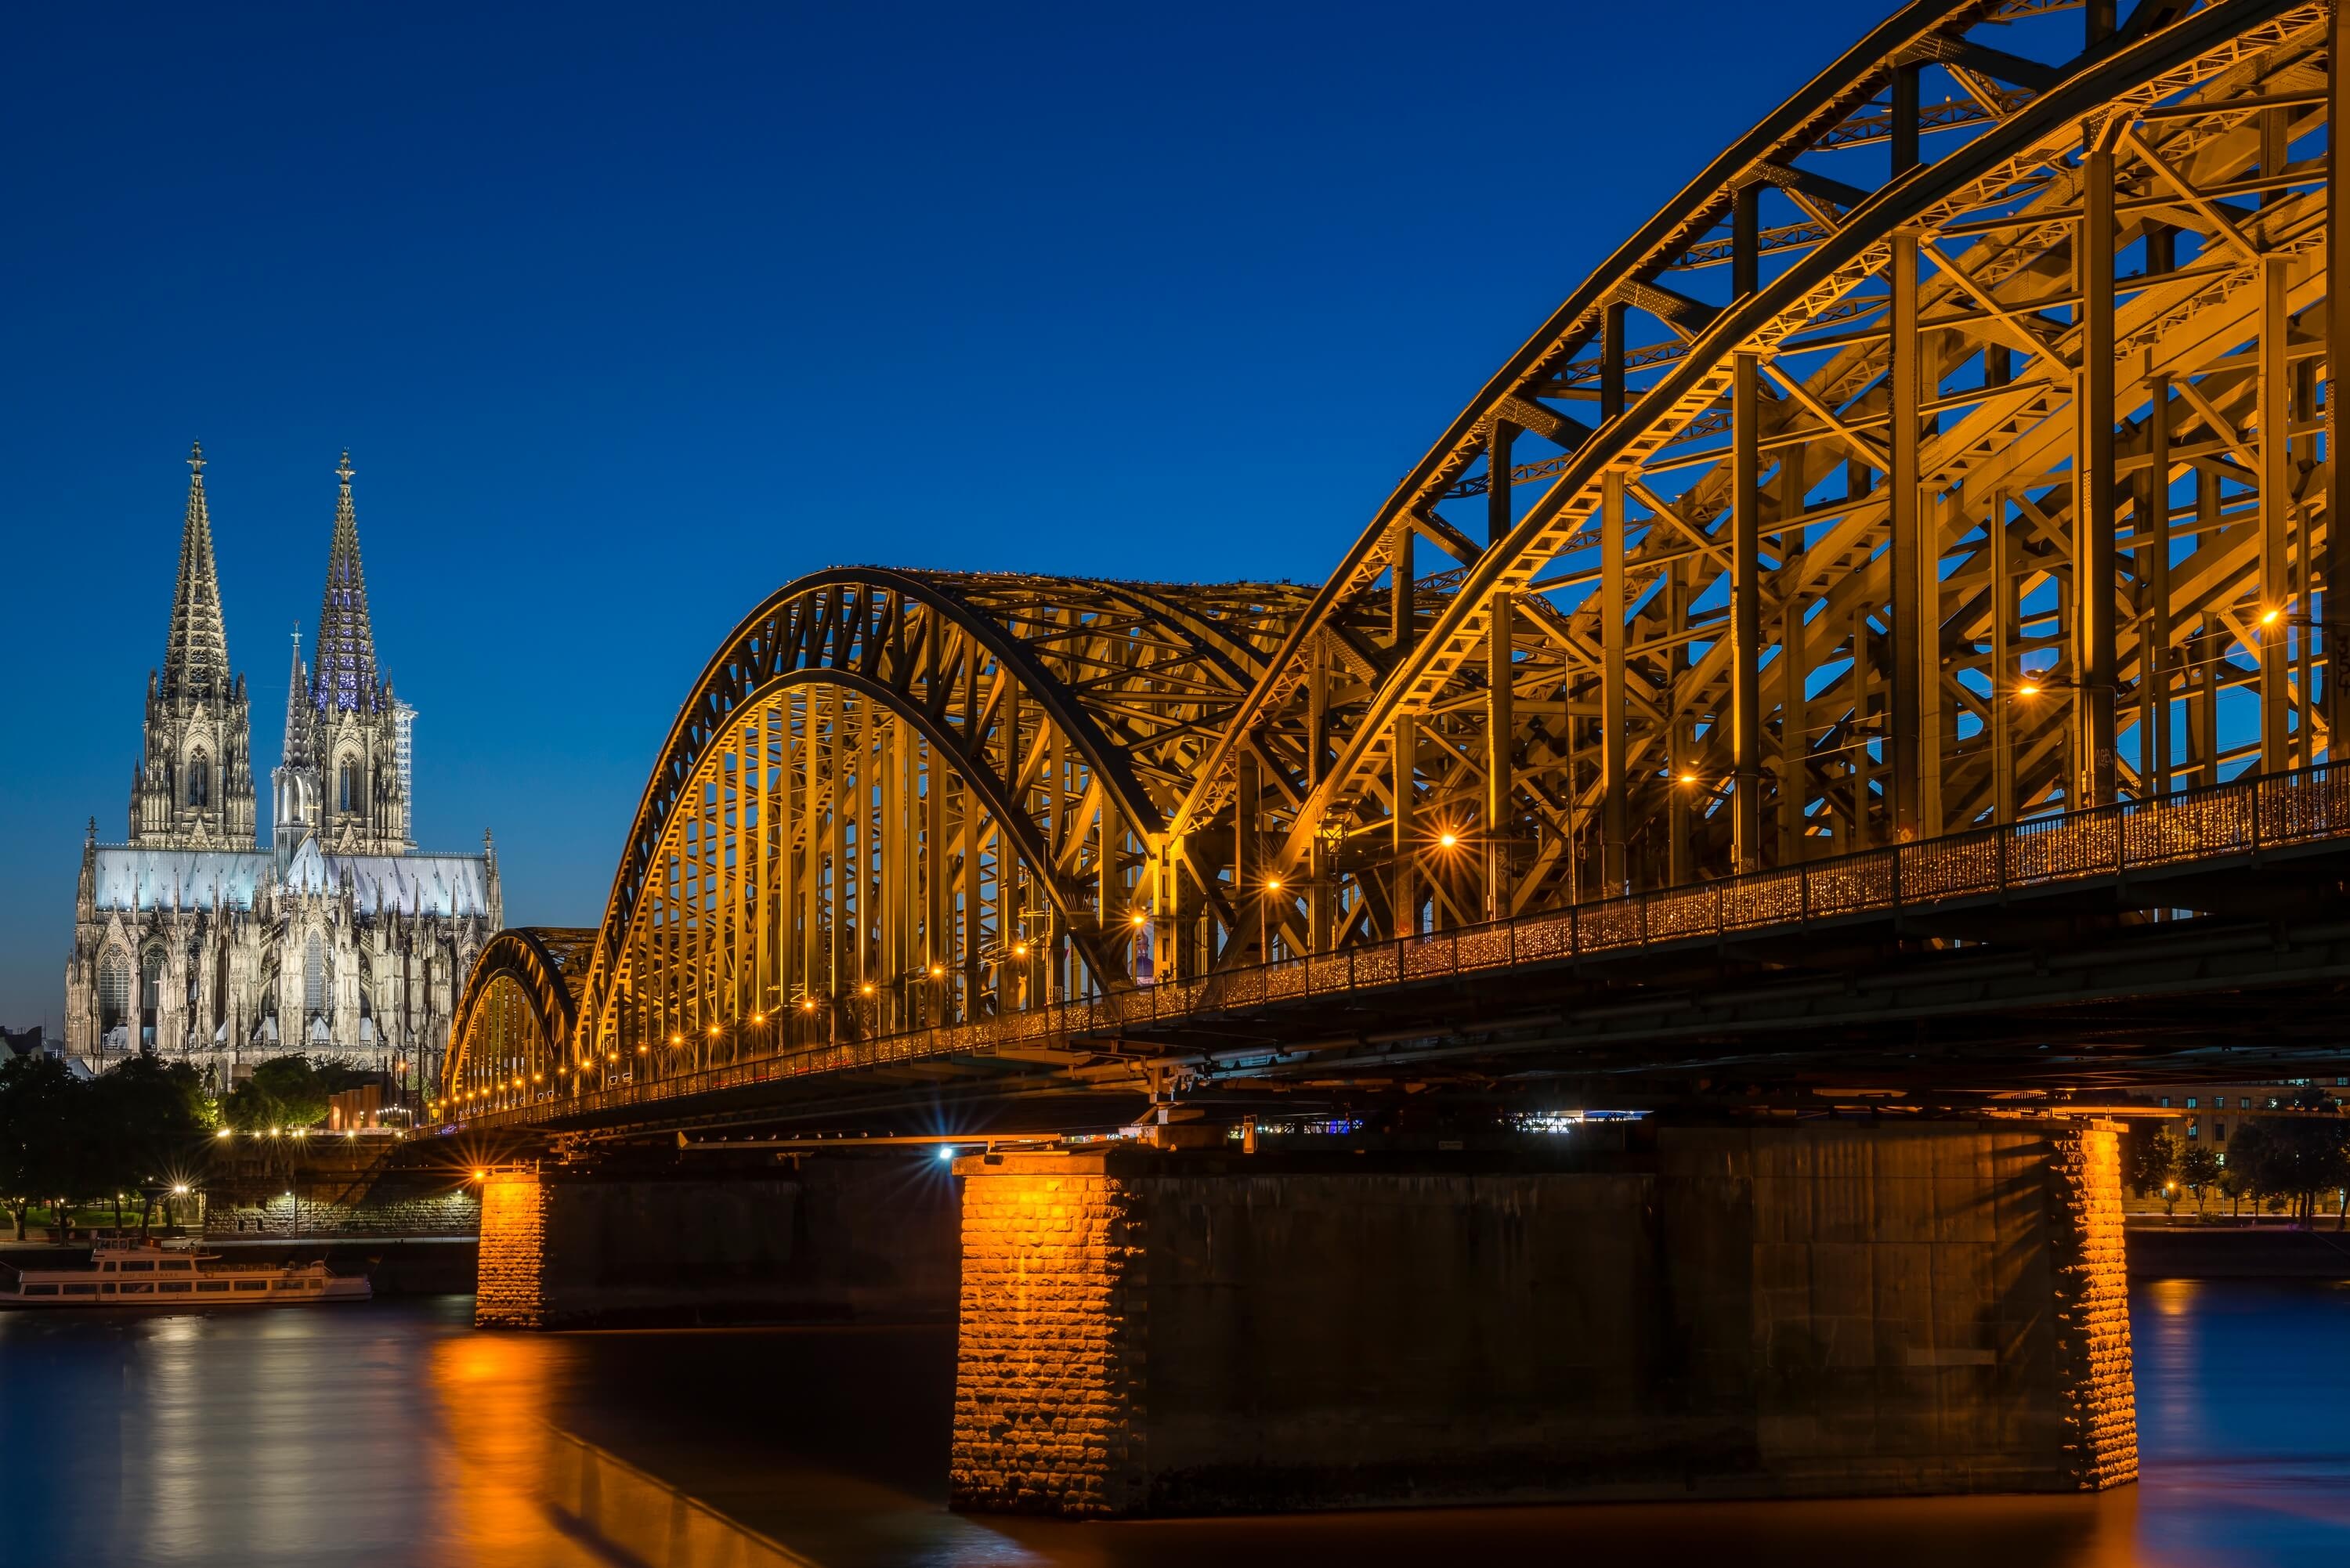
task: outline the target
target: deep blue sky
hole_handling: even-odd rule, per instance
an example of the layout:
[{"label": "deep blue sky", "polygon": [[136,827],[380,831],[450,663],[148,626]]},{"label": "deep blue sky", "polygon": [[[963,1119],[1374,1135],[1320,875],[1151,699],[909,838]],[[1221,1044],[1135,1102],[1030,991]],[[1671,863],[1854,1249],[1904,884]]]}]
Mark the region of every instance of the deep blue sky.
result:
[{"label": "deep blue sky", "polygon": [[162,654],[191,438],[204,441],[232,659],[250,678],[264,805],[282,726],[288,628],[317,615],[339,450],[351,448],[380,659],[419,709],[417,833],[428,847],[500,841],[510,921],[594,924],[650,758],[716,639],[770,588],[812,567],[866,562],[1165,578],[1317,577],[1485,377],[1605,254],[1718,150],[1891,9],[1890,0],[1769,6],[1694,0],[1485,12],[1434,4],[1141,7],[53,5],[13,10],[1,68],[0,516],[8,679],[0,682],[0,1022],[58,1021],[82,823],[121,837],[146,675]]}]

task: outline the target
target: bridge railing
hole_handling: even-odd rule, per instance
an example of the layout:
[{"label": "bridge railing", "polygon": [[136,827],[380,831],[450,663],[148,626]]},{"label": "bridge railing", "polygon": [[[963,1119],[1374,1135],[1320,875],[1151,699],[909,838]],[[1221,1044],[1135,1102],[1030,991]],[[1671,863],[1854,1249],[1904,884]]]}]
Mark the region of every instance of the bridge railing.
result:
[{"label": "bridge railing", "polygon": [[1967,832],[1699,884],[1637,893],[1497,921],[1312,955],[881,1038],[801,1049],[681,1075],[563,1095],[468,1119],[475,1126],[608,1108],[787,1078],[946,1054],[984,1054],[1253,1010],[1284,1002],[1753,932],[2058,884],[2126,876],[2131,870],[2245,856],[2293,845],[2350,836],[2350,763],[2324,765]]}]

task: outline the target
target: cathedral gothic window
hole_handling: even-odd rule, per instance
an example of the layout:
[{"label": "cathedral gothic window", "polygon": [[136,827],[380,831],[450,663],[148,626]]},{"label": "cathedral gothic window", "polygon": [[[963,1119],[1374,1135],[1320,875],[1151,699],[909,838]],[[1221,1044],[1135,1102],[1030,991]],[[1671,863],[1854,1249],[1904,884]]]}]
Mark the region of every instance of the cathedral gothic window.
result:
[{"label": "cathedral gothic window", "polygon": [[347,758],[339,766],[338,811],[350,812],[358,809],[358,774],[354,763]]},{"label": "cathedral gothic window", "polygon": [[140,1002],[140,1044],[151,1047],[157,1043],[156,1032],[160,1025],[161,982],[164,963],[164,950],[159,946],[148,949],[142,956]]},{"label": "cathedral gothic window", "polygon": [[127,1023],[130,1000],[130,967],[120,953],[110,953],[101,962],[99,983],[99,1025],[102,1033]]},{"label": "cathedral gothic window", "polygon": [[306,950],[304,981],[305,1021],[323,1014],[328,1009],[328,981],[327,960],[323,941],[317,934],[314,933],[308,938]]},{"label": "cathedral gothic window", "polygon": [[209,805],[210,771],[207,758],[200,751],[192,758],[189,767],[187,792],[187,805],[201,808]]}]

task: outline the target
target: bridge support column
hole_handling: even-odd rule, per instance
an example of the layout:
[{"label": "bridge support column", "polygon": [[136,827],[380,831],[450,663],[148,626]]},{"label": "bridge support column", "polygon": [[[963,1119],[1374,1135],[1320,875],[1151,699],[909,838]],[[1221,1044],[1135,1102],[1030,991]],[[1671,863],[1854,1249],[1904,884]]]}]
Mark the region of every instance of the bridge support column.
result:
[{"label": "bridge support column", "polygon": [[534,1329],[600,1324],[867,1319],[901,1321],[947,1318],[954,1310],[956,1245],[951,1183],[927,1156],[802,1158],[795,1167],[727,1173],[585,1173],[553,1168],[492,1172],[484,1182],[475,1309],[476,1326]]},{"label": "bridge support column", "polygon": [[1665,1129],[1647,1149],[1581,1155],[1572,1137],[1556,1154],[1216,1154],[1142,1150],[964,1158],[962,1312],[951,1482],[954,1507],[1080,1516],[1294,1510],[1421,1501],[2093,1490],[2134,1479],[2136,1459],[2116,1133],[2079,1124],[1988,1122]]}]

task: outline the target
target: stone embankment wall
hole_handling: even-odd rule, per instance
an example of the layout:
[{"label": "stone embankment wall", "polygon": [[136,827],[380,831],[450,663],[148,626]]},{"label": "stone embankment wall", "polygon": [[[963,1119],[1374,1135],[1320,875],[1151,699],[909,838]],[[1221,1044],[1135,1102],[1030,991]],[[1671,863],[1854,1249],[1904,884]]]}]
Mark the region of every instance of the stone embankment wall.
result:
[{"label": "stone embankment wall", "polygon": [[495,1173],[485,1182],[475,1322],[483,1326],[549,1327],[578,1324],[787,1318],[899,1321],[949,1318],[954,1311],[959,1241],[953,1185],[935,1158],[879,1156],[804,1158],[789,1172],[726,1178],[598,1175],[554,1168]]},{"label": "stone embankment wall", "polygon": [[216,1238],[441,1237],[474,1235],[480,1228],[480,1200],[465,1169],[418,1164],[404,1139],[323,1137],[264,1143],[242,1139],[214,1156],[204,1184],[203,1232]]},{"label": "stone embankment wall", "polygon": [[951,1486],[956,1506],[1077,1515],[1287,1510],[1410,1501],[2079,1490],[2130,1480],[2135,1458],[2115,1135],[2090,1126],[1994,1122],[1664,1130],[1653,1151],[1544,1169],[1477,1156],[1363,1157],[1351,1161],[1152,1152],[965,1158],[961,1337]]}]

